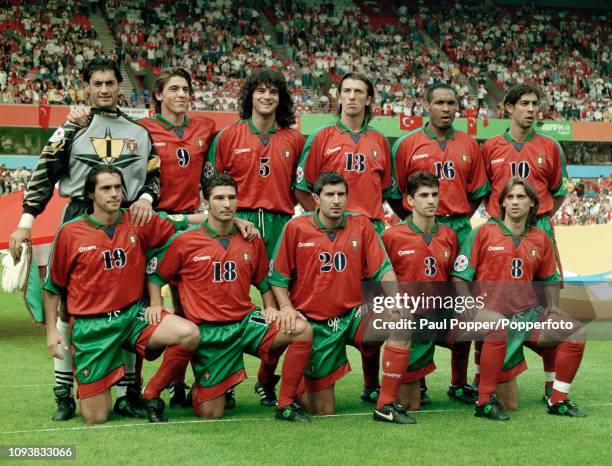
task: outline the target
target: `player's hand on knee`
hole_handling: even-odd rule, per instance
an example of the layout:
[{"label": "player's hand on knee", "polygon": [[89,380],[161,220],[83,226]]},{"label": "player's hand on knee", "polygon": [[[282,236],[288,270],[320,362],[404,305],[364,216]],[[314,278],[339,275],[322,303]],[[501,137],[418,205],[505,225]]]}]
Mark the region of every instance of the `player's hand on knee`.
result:
[{"label": "player's hand on knee", "polygon": [[545,315],[548,316],[551,314],[557,315],[563,317],[563,318],[567,318],[571,317],[571,316],[563,311],[559,308],[555,306],[549,306],[545,311]]},{"label": "player's hand on knee", "polygon": [[242,234],[243,238],[250,242],[256,238],[261,237],[260,232],[256,229],[254,224],[247,220],[236,217],[234,219],[234,224],[241,234]]},{"label": "player's hand on knee", "polygon": [[291,306],[285,306],[279,313],[277,321],[277,328],[283,332],[283,333],[290,334],[294,333],[296,329],[296,321],[299,317],[299,313]]},{"label": "player's hand on knee", "polygon": [[153,210],[152,205],[148,200],[141,198],[136,201],[130,206],[129,210],[132,222],[136,226],[143,226],[151,220],[153,214]]},{"label": "player's hand on knee", "polygon": [[260,311],[263,316],[268,324],[272,323],[277,320],[278,315],[278,311],[276,309],[272,308],[265,308]]},{"label": "player's hand on knee", "polygon": [[66,343],[55,327],[47,329],[47,349],[49,354],[54,357],[63,360],[64,358],[62,354],[57,351],[58,345],[63,347],[66,350],[68,350]]},{"label": "player's hand on knee", "polygon": [[16,228],[11,234],[9,242],[9,246],[10,252],[15,261],[18,261],[21,255],[21,246],[23,242],[31,240],[31,229],[25,228]]},{"label": "player's hand on knee", "polygon": [[79,126],[83,127],[87,125],[90,115],[90,113],[88,109],[82,106],[72,106],[68,115],[68,121]]},{"label": "player's hand on knee", "polygon": [[163,307],[161,306],[150,306],[145,309],[144,315],[146,321],[151,324],[158,324],[161,322],[161,318]]}]

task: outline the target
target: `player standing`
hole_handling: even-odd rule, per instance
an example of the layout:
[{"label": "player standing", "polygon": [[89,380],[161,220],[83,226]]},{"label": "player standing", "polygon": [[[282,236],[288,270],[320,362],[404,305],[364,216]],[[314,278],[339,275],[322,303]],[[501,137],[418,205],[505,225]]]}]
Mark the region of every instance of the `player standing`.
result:
[{"label": "player standing", "polygon": [[[129,119],[117,107],[122,74],[116,61],[104,58],[95,58],[86,64],[83,74],[84,86],[90,97],[92,105],[92,118],[84,129],[68,121],[56,130],[44,148],[29,182],[23,205],[24,212],[17,228],[10,237],[10,249],[14,258],[19,257],[21,245],[24,241],[30,241],[34,218],[42,212],[53,195],[54,185],[59,182],[60,195],[71,198],[62,220],[64,222],[83,214],[89,204],[82,196],[83,183],[86,175],[91,168],[100,164],[110,164],[120,169],[125,179],[125,200],[136,225],[144,225],[153,215],[152,205],[157,201],[159,194],[159,161],[146,130]],[[76,406],[72,394],[73,377],[71,353],[58,348],[63,357],[54,359],[56,385],[54,389],[57,405],[53,420],[67,420],[74,416]],[[134,384],[134,356],[128,353],[126,357],[127,370],[125,383],[120,384],[115,410],[119,414],[138,417],[137,408],[140,391]],[[66,342],[68,337],[68,317],[62,305],[57,323],[58,330]]]},{"label": "player standing", "polygon": [[[537,133],[534,128],[541,94],[537,87],[526,84],[519,84],[510,89],[504,100],[504,108],[510,115],[510,127],[502,134],[486,141],[483,150],[486,172],[491,184],[491,193],[486,205],[488,214],[496,218],[500,212],[497,199],[512,175],[525,178],[533,187],[540,201],[535,226],[546,232],[553,244],[559,270],[562,270],[551,219],[563,203],[564,199],[571,191],[571,182],[567,175],[565,156],[560,144],[550,137]],[[545,398],[550,397],[555,370],[554,362],[555,356],[551,350],[533,347],[543,358],[545,375]]]},{"label": "player standing", "polygon": [[[48,352],[61,360],[63,356],[59,349],[68,350],[66,342],[70,341],[80,401],[80,411],[86,423],[93,424],[106,422],[111,406],[110,388],[125,375],[122,354],[123,346],[153,360],[166,345],[182,345],[187,348],[196,348],[199,337],[198,328],[184,319],[165,313],[153,316],[141,300],[144,285],[145,255],[147,248],[160,246],[176,232],[174,221],[155,215],[143,227],[137,227],[130,213],[120,208],[125,188],[121,171],[112,165],[98,164],[86,175],[83,197],[92,201],[94,209],[62,225],[54,241],[44,291]],[[67,296],[67,307],[70,317],[70,337],[66,340],[55,326],[60,295]]]},{"label": "player standing", "polygon": [[[239,102],[241,120],[222,130],[215,138],[208,153],[207,176],[211,177],[217,173],[226,173],[235,179],[240,194],[236,216],[253,222],[262,234],[268,257],[272,255],[275,246],[284,226],[293,215],[296,201],[291,189],[298,162],[304,143],[304,138],[299,132],[291,128],[296,122],[293,100],[284,76],[277,71],[263,70],[254,73],[247,79],[241,89]],[[274,373],[276,365],[271,356],[271,363],[262,362],[255,389],[263,405],[274,406],[276,402],[275,386],[279,379]]]},{"label": "player standing", "polygon": [[[484,166],[482,154],[477,142],[464,132],[455,130],[453,124],[458,107],[455,90],[449,85],[444,83],[438,83],[430,86],[427,91],[424,107],[429,116],[429,122],[422,127],[407,134],[398,139],[392,149],[397,185],[391,203],[395,211],[403,215],[412,211],[408,201],[406,186],[409,176],[420,171],[430,172],[436,175],[440,184],[436,216],[439,223],[448,226],[454,230],[461,246],[471,231],[470,219],[490,189]],[[450,398],[469,404],[475,402],[475,392],[471,386],[467,384],[467,370],[469,358],[470,342],[457,342],[453,345],[451,364],[453,374],[457,375],[447,391]],[[423,392],[423,401],[429,401],[427,396]]]},{"label": "player standing", "polygon": [[[287,349],[282,369],[282,379],[276,415],[277,419],[302,422],[309,420],[295,402],[298,385],[311,352],[312,334],[309,324],[289,310],[275,311],[276,303],[267,283],[268,262],[263,241],[259,237],[250,243],[237,234],[233,224],[237,203],[237,190],[235,181],[228,175],[221,174],[214,177],[207,183],[204,195],[205,205],[209,213],[208,220],[198,227],[175,236],[154,258],[150,266],[149,288],[152,307],[162,309],[161,285],[168,281],[177,282],[186,318],[198,324],[201,335],[199,346],[195,354],[186,350],[176,355],[189,362],[193,355],[196,384],[193,390],[193,405],[197,415],[210,419],[222,418],[225,408],[225,392],[247,378],[243,362],[243,351],[266,360],[281,349]],[[163,400],[157,398],[149,401],[149,417],[154,422],[165,422]],[[262,292],[264,311],[251,304],[249,292],[252,283]],[[174,375],[167,372],[166,376],[170,381]]]},{"label": "player standing", "polygon": [[[374,281],[395,281],[395,275],[376,231],[367,217],[345,211],[349,187],[344,178],[336,172],[327,172],[318,176],[313,189],[313,198],[318,208],[291,220],[287,225],[275,251],[269,280],[281,310],[299,313],[307,317],[313,328],[313,348],[304,379],[305,394],[302,401],[309,412],[322,415],[332,414],[335,409],[334,384],[351,370],[346,354],[346,344],[354,345],[363,354],[379,353],[380,343],[368,343],[363,340],[366,326],[362,313],[362,298],[361,282],[363,278]],[[374,415],[374,420],[407,424],[416,423],[395,400],[401,377],[407,370],[409,358],[409,341],[396,341],[388,340],[383,353],[383,380]]]},{"label": "player standing", "polygon": [[[579,323],[558,310],[558,285],[560,281],[553,245],[547,234],[535,226],[539,209],[539,201],[535,191],[524,178],[511,177],[499,195],[498,202],[499,219],[493,218],[473,231],[462,247],[454,265],[452,275],[466,281],[482,282],[482,287],[477,289],[477,293],[486,297],[485,307],[500,313],[512,322],[563,322],[570,325],[559,326],[560,330],[546,328],[531,330],[495,329],[485,338],[481,354],[481,371],[478,400],[474,415],[497,420],[509,420],[503,408],[515,410],[518,406],[517,398],[509,397],[502,398],[503,406],[493,395],[498,383],[512,380],[526,368],[522,351],[523,343],[528,342],[537,348],[554,348],[556,374],[548,407],[549,414],[579,417],[586,415],[568,400],[568,393],[581,361],[585,345],[586,333]],[[531,284],[536,279],[545,283],[546,309],[541,307],[536,293]]]},{"label": "player standing", "polygon": [[[398,280],[402,284],[409,282],[445,282],[449,280],[457,250],[457,235],[451,228],[438,222],[436,217],[439,201],[439,180],[433,173],[421,171],[412,173],[404,184],[407,195],[406,199],[412,213],[407,219],[386,230],[381,237]],[[421,402],[420,379],[435,370],[433,358],[436,341],[432,340],[419,341],[411,340],[411,359],[408,371],[403,377],[398,399],[409,411],[419,410]],[[457,371],[454,364],[449,396],[454,395],[456,399],[465,400],[469,398],[475,401],[471,396],[471,387],[467,386],[464,371]],[[456,344],[464,345],[464,342],[443,343],[451,348]],[[411,283],[415,287],[412,294],[419,294],[414,291],[420,287],[421,283]],[[442,292],[441,288],[433,288],[434,292]]]},{"label": "player standing", "polygon": [[[374,95],[374,86],[368,77],[360,73],[348,73],[343,76],[339,85],[339,100],[338,117],[335,123],[324,126],[310,136],[307,141],[302,154],[296,176],[295,193],[298,200],[307,212],[314,210],[314,201],[310,194],[317,179],[321,173],[333,171],[339,173],[346,179],[350,192],[347,201],[346,210],[364,215],[371,220],[378,234],[384,232],[384,219],[383,200],[392,194],[392,162],[388,143],[384,135],[372,128],[369,124],[373,117]],[[364,389],[361,396],[364,401],[375,403],[380,389],[378,379],[380,354],[374,354],[369,358],[361,355],[364,375]]]}]

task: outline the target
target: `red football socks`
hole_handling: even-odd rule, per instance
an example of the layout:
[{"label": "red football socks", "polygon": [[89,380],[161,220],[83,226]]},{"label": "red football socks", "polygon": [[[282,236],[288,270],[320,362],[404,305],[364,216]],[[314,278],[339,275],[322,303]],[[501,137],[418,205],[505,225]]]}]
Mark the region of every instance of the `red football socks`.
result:
[{"label": "red football socks", "polygon": [[163,390],[171,383],[178,380],[183,376],[184,377],[185,371],[195,351],[179,345],[172,345],[165,350],[162,362],[157,372],[149,382],[143,392],[143,397],[148,400],[158,398]]},{"label": "red football socks", "polygon": [[401,384],[402,377],[407,371],[409,363],[410,349],[397,348],[387,344],[384,348],[382,357],[383,365],[381,391],[377,403],[377,409],[385,405],[396,401],[398,389]]},{"label": "red football socks", "polygon": [[490,401],[492,393],[496,390],[498,380],[502,370],[507,347],[507,343],[504,332],[492,332],[486,336],[482,348],[480,358],[480,377],[478,403],[480,405],[484,404]]},{"label": "red football socks", "polygon": [[298,390],[298,386],[304,375],[304,372],[312,350],[312,340],[307,341],[294,341],[289,344],[282,366],[281,381],[277,406],[280,408],[292,404],[296,399]]},{"label": "red football socks", "polygon": [[555,367],[556,371],[556,375],[551,398],[551,403],[553,404],[567,400],[569,390],[580,365],[583,356],[585,345],[584,343],[564,342],[558,345],[556,353]]}]

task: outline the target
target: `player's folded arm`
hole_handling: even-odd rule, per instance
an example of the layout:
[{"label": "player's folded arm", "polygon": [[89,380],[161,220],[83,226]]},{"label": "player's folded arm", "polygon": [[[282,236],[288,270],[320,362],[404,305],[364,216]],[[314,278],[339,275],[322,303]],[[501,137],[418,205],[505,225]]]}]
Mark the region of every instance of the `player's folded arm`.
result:
[{"label": "player's folded arm", "polygon": [[471,201],[479,200],[483,198],[489,194],[491,190],[490,180],[487,180],[486,182],[475,190],[471,192],[468,192],[468,199]]}]

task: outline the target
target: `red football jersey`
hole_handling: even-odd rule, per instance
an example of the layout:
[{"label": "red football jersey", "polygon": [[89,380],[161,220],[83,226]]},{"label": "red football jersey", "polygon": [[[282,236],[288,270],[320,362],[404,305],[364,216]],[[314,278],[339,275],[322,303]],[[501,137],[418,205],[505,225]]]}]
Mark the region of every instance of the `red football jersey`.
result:
[{"label": "red football jersey", "polygon": [[438,138],[428,129],[427,125],[407,134],[398,139],[392,148],[392,158],[394,159],[397,190],[393,193],[393,197],[398,199],[403,198],[403,206],[407,211],[411,211],[406,198],[406,186],[408,177],[414,173],[420,171],[430,172],[436,175],[440,183],[439,194],[439,204],[436,214],[440,216],[469,215],[471,211],[469,201],[479,199],[485,196],[490,190],[484,166],[483,157],[477,142],[464,132],[452,130],[446,139]]},{"label": "red football jersey", "polygon": [[269,284],[289,288],[290,297],[294,308],[310,318],[317,320],[323,320],[339,316],[363,302],[361,284],[362,280],[368,279],[378,281],[392,268],[381,242],[368,217],[346,212],[337,232],[327,232],[319,221],[318,210],[297,217],[289,221],[275,250],[275,255],[272,262]]},{"label": "red football jersey", "polygon": [[490,216],[494,217],[499,216],[499,196],[511,176],[519,176],[527,179],[535,191],[540,202],[538,214],[546,214],[552,211],[553,205],[553,197],[566,196],[571,190],[571,183],[568,178],[564,153],[558,142],[546,136],[536,133],[534,129],[522,144],[516,143],[507,130],[501,135],[485,141],[483,152],[486,172],[491,184],[491,193],[486,209]]},{"label": "red football jersey", "polygon": [[[154,215],[151,221],[141,228],[132,225],[128,211],[122,211],[116,224],[108,228],[103,227],[86,214],[62,225],[55,237],[44,289],[59,295],[63,290],[67,290],[67,302],[68,312],[73,315],[95,315],[121,309],[142,298],[146,260],[145,255],[147,249],[163,245],[176,231],[176,222],[166,216]],[[186,226],[184,217],[179,223]]]},{"label": "red football jersey", "polygon": [[535,227],[530,228],[517,238],[503,223],[492,218],[488,222],[473,230],[461,249],[460,253],[456,258],[452,274],[465,280],[486,282],[481,289],[483,296],[486,291],[486,306],[505,314],[512,314],[540,304],[532,287],[526,285],[535,280],[554,282],[560,281],[552,244],[546,233]]},{"label": "red football jersey", "polygon": [[160,114],[154,117],[142,119],[137,122],[146,127],[150,134],[161,162],[160,175],[160,199],[156,209],[171,213],[186,212],[194,212],[200,205],[200,188],[206,153],[215,133],[215,122],[209,118],[198,116],[190,118],[185,117],[184,132],[180,138],[176,133],[174,125],[166,120]]},{"label": "red football jersey", "polygon": [[296,177],[296,188],[310,193],[318,177],[323,172],[334,171],[340,173],[347,181],[349,188],[346,210],[362,214],[373,220],[382,220],[384,216],[383,199],[391,196],[392,180],[392,163],[388,143],[383,134],[368,126],[364,126],[360,135],[354,136],[338,119],[336,123],[323,127],[309,137],[302,153]]},{"label": "red football jersey", "polygon": [[221,237],[205,223],[177,235],[154,256],[147,267],[148,279],[160,285],[169,282],[177,285],[181,301],[186,317],[195,323],[208,322],[237,322],[256,307],[250,300],[249,292],[251,284],[256,285],[263,293],[269,290],[266,277],[268,265],[265,247],[260,237],[251,242],[243,239],[241,234],[233,229],[227,237]]},{"label": "red football jersey", "polygon": [[382,236],[382,240],[399,282],[418,281],[444,281],[448,280],[457,252],[457,234],[450,228],[436,222],[431,234],[424,233],[412,222],[412,215],[408,221],[401,222],[387,229]]},{"label": "red football jersey", "polygon": [[[208,152],[206,171],[207,177],[212,177],[214,173],[227,173],[236,180],[238,191],[238,209],[260,209],[293,215],[296,201],[292,191],[292,181],[304,144],[304,138],[299,132],[289,128],[279,128],[275,126],[268,135],[262,135],[253,124],[251,120],[240,120],[221,131],[214,140]],[[266,145],[261,141],[267,139]]]}]

